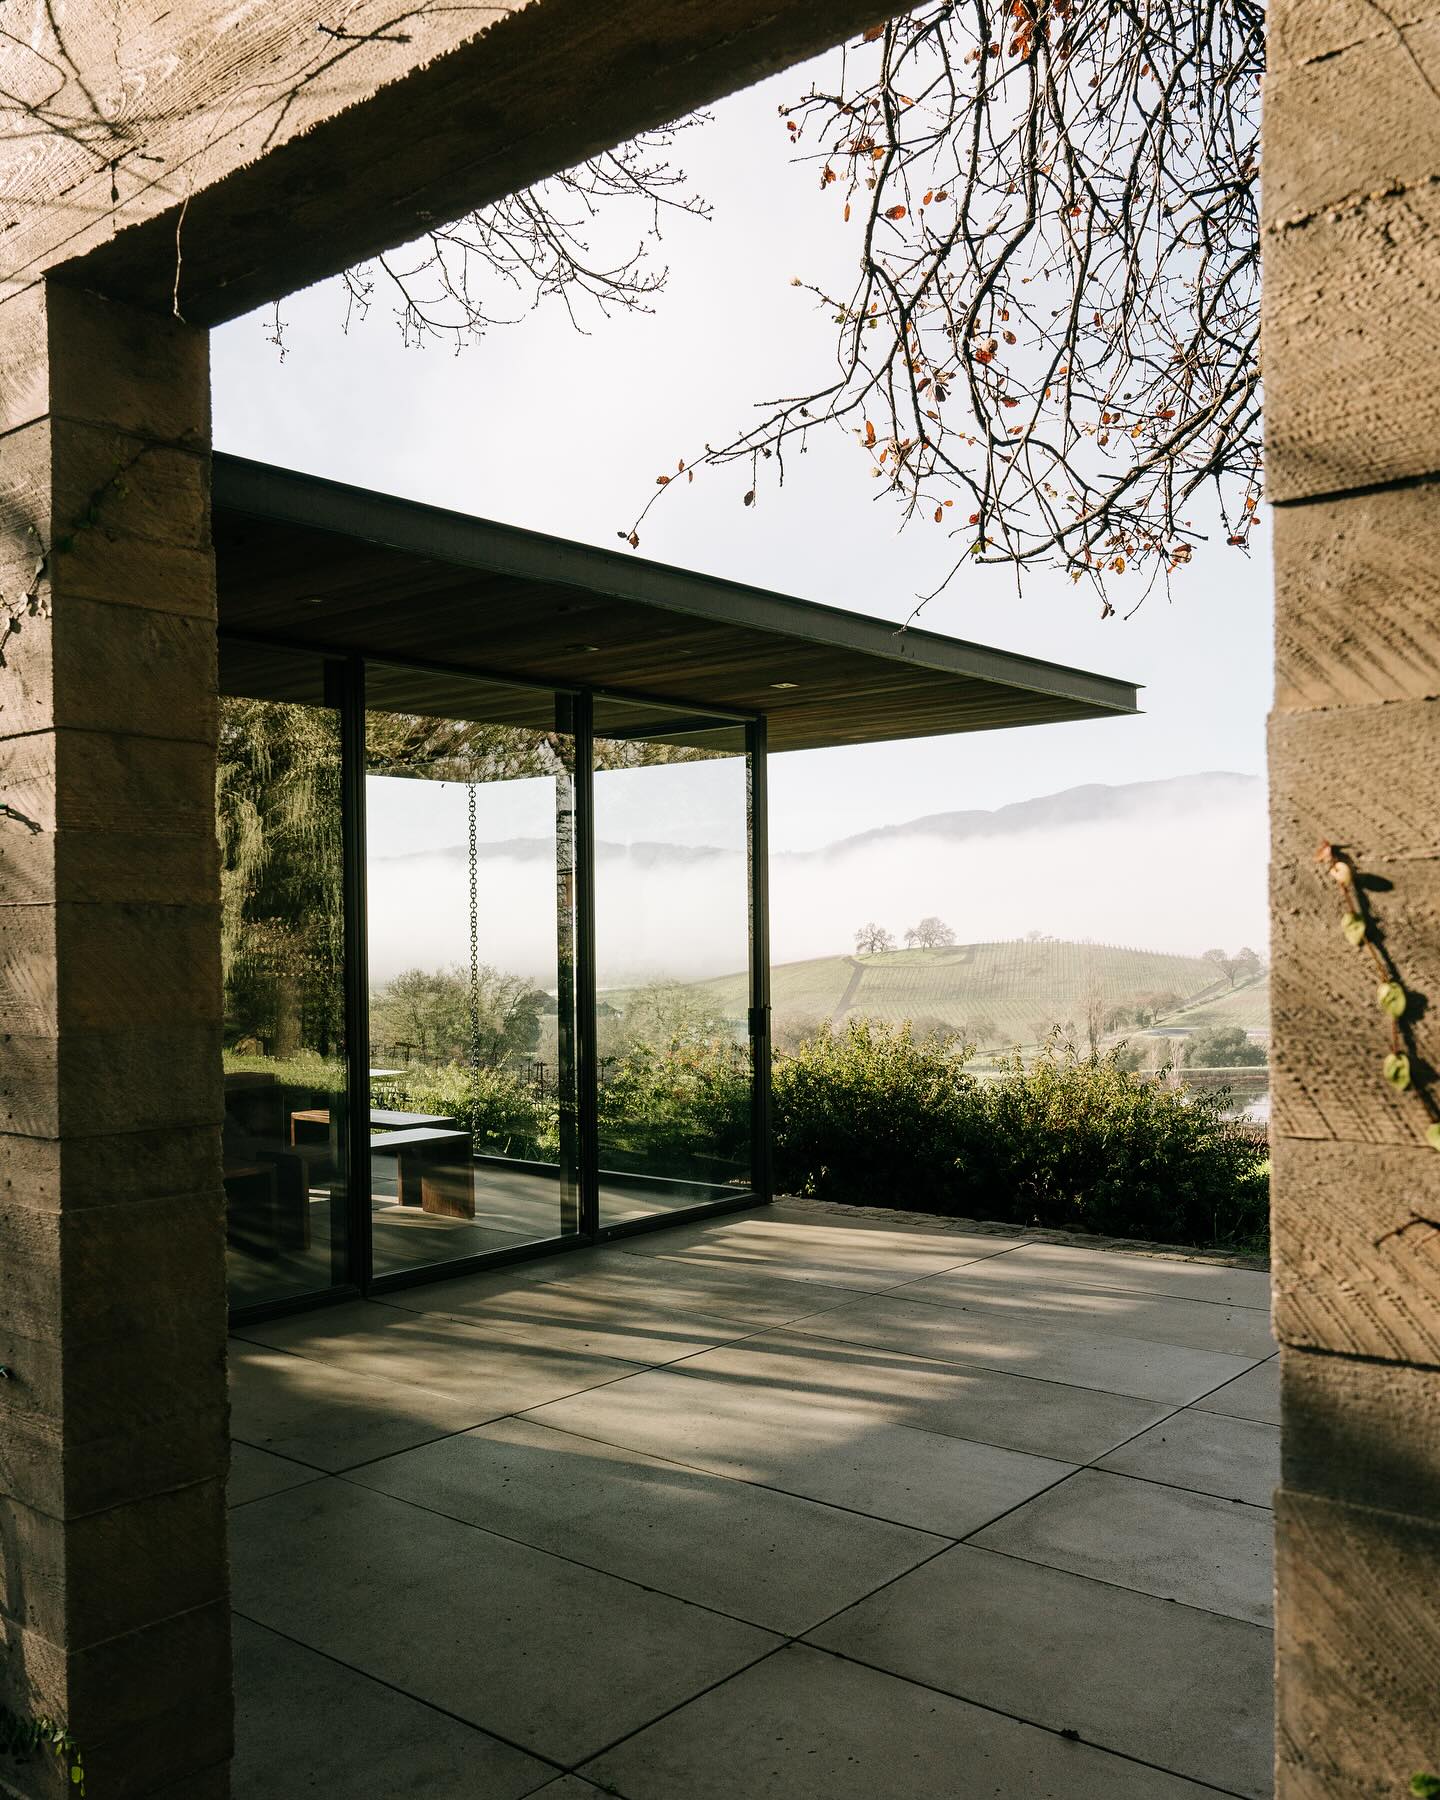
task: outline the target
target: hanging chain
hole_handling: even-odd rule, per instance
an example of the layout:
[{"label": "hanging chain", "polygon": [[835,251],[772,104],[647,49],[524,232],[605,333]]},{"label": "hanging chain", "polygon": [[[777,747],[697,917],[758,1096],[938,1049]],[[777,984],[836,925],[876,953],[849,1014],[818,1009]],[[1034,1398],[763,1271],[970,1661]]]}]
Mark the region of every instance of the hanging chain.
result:
[{"label": "hanging chain", "polygon": [[472,1076],[477,1083],[482,1061],[479,948],[478,943],[478,851],[476,797],[476,786],[473,781],[468,784],[468,865],[469,887],[469,985],[470,1061]]}]

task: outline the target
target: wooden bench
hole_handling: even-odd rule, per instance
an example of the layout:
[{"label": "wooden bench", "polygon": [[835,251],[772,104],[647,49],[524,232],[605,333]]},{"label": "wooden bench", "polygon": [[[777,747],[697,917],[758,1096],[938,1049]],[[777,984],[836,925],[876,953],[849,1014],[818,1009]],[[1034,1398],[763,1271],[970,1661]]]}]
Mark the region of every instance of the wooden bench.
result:
[{"label": "wooden bench", "polygon": [[[328,1108],[317,1107],[294,1110],[290,1113],[290,1145],[295,1148],[310,1142],[330,1141],[331,1113]],[[371,1108],[370,1126],[397,1129],[428,1127],[458,1129],[457,1122],[453,1117],[377,1108]]]},{"label": "wooden bench", "polygon": [[424,1211],[440,1216],[473,1219],[475,1215],[474,1176],[471,1134],[456,1129],[416,1128],[370,1134],[370,1155],[395,1155],[397,1163],[397,1194],[401,1206],[421,1206]]}]

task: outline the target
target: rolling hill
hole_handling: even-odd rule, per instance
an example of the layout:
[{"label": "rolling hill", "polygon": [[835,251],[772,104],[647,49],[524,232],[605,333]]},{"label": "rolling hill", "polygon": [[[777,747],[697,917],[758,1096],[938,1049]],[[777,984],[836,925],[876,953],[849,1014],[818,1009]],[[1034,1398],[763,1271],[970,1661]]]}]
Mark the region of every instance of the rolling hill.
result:
[{"label": "rolling hill", "polygon": [[[772,1000],[779,1039],[813,1024],[865,1017],[891,1022],[933,1023],[964,1031],[990,1050],[1032,1044],[1055,1022],[1083,1027],[1089,996],[1097,990],[1106,1009],[1129,1004],[1138,995],[1160,993],[1178,995],[1181,1005],[1157,1022],[1156,1030],[1190,1031],[1224,1024],[1263,1029],[1267,1019],[1268,983],[1264,977],[1230,991],[1211,963],[1197,957],[1061,940],[1011,940],[870,955],[836,956],[776,965],[772,971]],[[728,1016],[744,1016],[745,977],[736,975],[693,984],[712,1007]]]}]

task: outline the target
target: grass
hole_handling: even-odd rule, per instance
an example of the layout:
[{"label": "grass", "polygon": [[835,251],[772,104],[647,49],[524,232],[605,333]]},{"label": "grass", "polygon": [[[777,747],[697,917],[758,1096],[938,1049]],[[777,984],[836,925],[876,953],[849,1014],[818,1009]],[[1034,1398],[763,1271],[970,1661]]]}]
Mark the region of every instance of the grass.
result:
[{"label": "grass", "polygon": [[[1263,980],[1230,993],[1213,965],[1200,958],[1126,947],[1055,941],[1016,940],[959,945],[936,951],[904,950],[874,955],[837,956],[779,965],[772,970],[772,1004],[779,1027],[788,1019],[836,1025],[862,1017],[889,1023],[932,1021],[969,1034],[977,1021],[993,1023],[994,1032],[975,1032],[984,1051],[1036,1043],[1043,1027],[1074,1021],[1082,1030],[1089,993],[1097,987],[1106,1007],[1123,1005],[1142,993],[1168,992],[1181,996],[1182,1009],[1162,1021],[1199,1029],[1214,1024],[1240,1024],[1248,1029],[1266,1024],[1269,984]],[[717,1012],[744,1016],[745,977],[737,975],[696,984],[696,989]]]}]

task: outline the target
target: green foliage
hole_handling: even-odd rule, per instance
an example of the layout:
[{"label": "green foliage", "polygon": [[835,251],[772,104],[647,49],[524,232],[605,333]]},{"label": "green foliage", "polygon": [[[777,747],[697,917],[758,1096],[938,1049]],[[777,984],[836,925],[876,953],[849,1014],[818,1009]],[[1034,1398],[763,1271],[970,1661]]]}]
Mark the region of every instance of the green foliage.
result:
[{"label": "green foliage", "polygon": [[[544,1099],[514,1073],[501,1069],[483,1069],[476,1075],[464,1064],[419,1065],[370,1083],[375,1106],[448,1116],[473,1132],[478,1151],[527,1159],[553,1160],[558,1146],[558,1108],[553,1092]],[[295,1092],[313,1094],[319,1104],[328,1093],[338,1101],[346,1089],[345,1064],[303,1052],[283,1060],[226,1051],[224,1061],[227,1072],[259,1071],[272,1075],[280,1085]]]},{"label": "green foliage", "polygon": [[966,1186],[965,1156],[974,1108],[974,1081],[963,1069],[965,1050],[956,1038],[916,1040],[908,1024],[893,1029],[863,1020],[835,1033],[826,1028],[775,1063],[773,1111],[776,1180],[779,1188],[840,1200],[887,1205],[923,1204],[945,1211],[959,1211]]},{"label": "green foliage", "polygon": [[974,1157],[974,1203],[991,1194],[1003,1209],[999,1216],[1056,1227],[1182,1243],[1248,1243],[1263,1233],[1268,1210],[1267,1147],[1256,1134],[1223,1118],[1224,1094],[1185,1094],[1122,1070],[1108,1057],[1081,1057],[1068,1045],[1054,1045],[1027,1069],[1017,1058],[999,1080],[982,1088],[983,1151]]},{"label": "green foliage", "polygon": [[373,1084],[375,1104],[402,1110],[449,1116],[472,1132],[477,1152],[533,1160],[554,1160],[559,1150],[559,1108],[553,1093],[544,1098],[514,1072],[501,1068],[485,1068],[475,1071],[460,1063],[418,1066]]},{"label": "green foliage", "polygon": [[1268,1199],[1265,1144],[1255,1134],[1224,1119],[1220,1095],[1184,1095],[1118,1068],[1112,1057],[1079,1056],[1070,1045],[1052,1044],[1030,1067],[1015,1058],[996,1080],[977,1080],[965,1070],[966,1050],[957,1041],[916,1043],[909,1030],[860,1023],[838,1033],[823,1031],[775,1066],[775,1160],[779,1187],[822,1197],[1181,1243],[1250,1244],[1264,1237]]},{"label": "green foliage", "polygon": [[[655,980],[622,996],[623,1010],[611,1011],[611,1017],[619,1021],[611,1030],[617,1046],[622,1052],[637,1043],[656,1049],[718,1045],[732,1037],[732,1022],[717,1006],[703,987],[671,980]],[[736,1018],[743,1018],[743,1008]]]},{"label": "green foliage", "polygon": [[326,709],[226,697],[220,703],[217,779],[217,812],[221,870],[222,940],[228,1038],[286,1058],[304,1045],[324,1052],[341,1041],[343,1031],[343,921],[341,883],[339,730],[337,716]]},{"label": "green foliage", "polygon": [[1440,1777],[1426,1773],[1417,1773],[1412,1776],[1409,1787],[1409,1794],[1419,1800],[1440,1800]]},{"label": "green foliage", "polygon": [[64,1726],[46,1716],[26,1717],[0,1705],[0,1755],[21,1763],[26,1762],[41,1748],[51,1748],[64,1769],[73,1792],[82,1798],[86,1792],[83,1761],[79,1747]]},{"label": "green foliage", "polygon": [[[822,1027],[775,1057],[773,1123],[777,1187],[824,1198],[1179,1243],[1263,1249],[1267,1233],[1268,1153],[1262,1136],[1223,1117],[1224,1095],[1187,1093],[1123,1069],[1114,1055],[1087,1056],[1056,1040],[1030,1065],[1014,1057],[995,1078],[976,1077],[967,1066],[971,1050],[959,1037],[866,1021],[835,1031]],[[598,1100],[604,1166],[709,1181],[727,1180],[749,1163],[750,1059],[732,1035],[695,1030],[655,1042],[634,1039],[612,1063]],[[549,1161],[559,1153],[559,1105],[504,1068],[473,1071],[454,1063],[412,1068],[373,1084],[376,1104],[450,1116],[472,1130],[481,1152]],[[293,1088],[339,1092],[344,1084],[340,1066],[303,1054],[284,1063],[227,1054],[227,1067],[263,1066]]]},{"label": "green foliage", "polygon": [[1202,1068],[1261,1066],[1267,1062],[1268,1054],[1264,1046],[1251,1041],[1240,1026],[1225,1026],[1197,1032],[1186,1043],[1183,1059],[1185,1065]]},{"label": "green foliage", "polygon": [[[398,974],[372,994],[370,1006],[371,1043],[375,1046],[404,1047],[407,1053],[424,1063],[469,1062],[472,1044],[471,984],[469,972],[458,966],[433,970],[414,968]],[[541,1012],[551,1003],[546,995],[524,979],[482,964],[478,971],[474,998],[478,1024],[480,1062],[487,1068],[497,1068],[534,1049],[539,1037]]]},{"label": "green foliage", "polygon": [[751,1090],[749,1053],[726,1035],[674,1040],[660,1047],[640,1040],[612,1064],[598,1100],[602,1166],[619,1171],[662,1172],[671,1177],[704,1181],[723,1180],[738,1167],[747,1170],[750,1162]]},{"label": "green foliage", "polygon": [[347,1084],[346,1066],[342,1059],[323,1057],[316,1052],[302,1050],[287,1058],[276,1058],[260,1054],[226,1049],[222,1057],[226,1073],[256,1072],[271,1075],[278,1084],[291,1089],[339,1096],[345,1092]]}]

